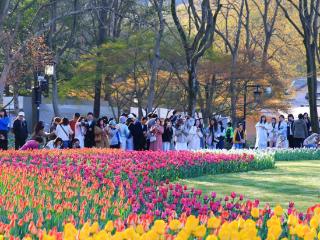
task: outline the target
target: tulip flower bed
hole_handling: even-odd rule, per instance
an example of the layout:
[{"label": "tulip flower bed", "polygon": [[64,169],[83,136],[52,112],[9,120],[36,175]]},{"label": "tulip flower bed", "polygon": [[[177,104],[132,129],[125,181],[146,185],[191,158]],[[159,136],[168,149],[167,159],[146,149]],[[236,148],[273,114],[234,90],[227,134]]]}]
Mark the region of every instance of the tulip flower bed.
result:
[{"label": "tulip flower bed", "polygon": [[277,150],[274,155],[275,161],[286,161],[305,160],[320,160],[320,150],[316,149],[287,149],[285,150]]},{"label": "tulip flower bed", "polygon": [[242,196],[233,195],[227,199],[217,199],[215,195],[209,196],[203,196],[200,190],[189,189],[178,184],[171,184],[170,181],[184,177],[192,177],[210,173],[232,172],[265,169],[274,167],[273,157],[258,158],[251,154],[217,154],[201,152],[126,152],[111,150],[86,150],[54,151],[10,151],[1,153],[0,158],[0,233],[7,237],[11,236],[22,237],[28,234],[33,237],[43,234],[42,230],[62,231],[65,223],[70,222],[79,228],[88,220],[97,221],[101,227],[108,220],[115,220],[115,225],[119,224],[121,230],[137,217],[151,224],[154,219],[162,219],[167,220],[174,217],[193,214],[197,216],[204,216],[210,213],[218,214],[223,211],[233,219],[240,213],[247,217],[249,213]]}]

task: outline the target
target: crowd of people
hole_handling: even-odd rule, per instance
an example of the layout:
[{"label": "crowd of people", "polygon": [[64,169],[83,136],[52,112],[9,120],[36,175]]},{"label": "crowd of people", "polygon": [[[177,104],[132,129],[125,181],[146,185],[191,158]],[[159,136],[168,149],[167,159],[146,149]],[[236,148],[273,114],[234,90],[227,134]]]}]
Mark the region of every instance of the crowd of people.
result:
[{"label": "crowd of people", "polygon": [[[140,119],[133,113],[127,114],[123,113],[119,119],[104,117],[95,120],[93,113],[89,112],[86,116],[82,116],[78,113],[75,113],[72,119],[57,117],[53,118],[50,128],[46,132],[44,122],[40,121],[36,124],[29,141],[29,134],[24,112],[19,112],[17,118],[13,121],[12,129],[15,139],[15,149],[20,150],[45,148],[50,149],[85,148],[117,148],[125,150],[135,150],[139,151],[146,150],[160,151],[179,150],[222,149],[241,149],[246,147],[247,138],[244,124],[240,122],[234,130],[230,121],[225,125],[222,121],[213,117],[208,122],[207,126],[204,126],[203,119],[198,119],[182,115],[173,110],[173,114],[168,118],[164,119],[160,119],[157,114],[151,113],[147,116]],[[282,148],[317,147],[320,139],[319,134],[311,132],[311,122],[307,114],[300,114],[297,120],[289,113],[287,122],[282,114],[278,120],[274,118],[269,122],[266,116],[261,116],[260,120],[256,125],[256,149],[277,148]],[[4,108],[0,112],[0,149],[4,150],[8,149],[8,134],[10,130],[9,123],[10,121]]]},{"label": "crowd of people", "polygon": [[[204,127],[203,119],[197,119],[190,117],[181,115],[175,111],[170,117],[165,119],[160,119],[157,114],[151,113],[146,117],[138,119],[136,115],[132,113],[128,114],[122,114],[118,120],[113,118],[103,117],[96,120],[91,112],[83,116],[76,112],[71,120],[65,118],[55,117],[52,121],[49,131],[45,131],[45,124],[40,120],[36,125],[29,141],[27,124],[24,118],[24,113],[20,112],[14,122],[12,130],[15,137],[15,149],[19,150],[34,149],[42,147],[49,149],[84,148],[117,148],[125,150],[135,150],[140,151],[145,150],[158,151],[181,150],[218,149],[243,148],[246,138],[245,130],[241,124],[234,130],[230,122],[225,127],[223,122],[213,118],[210,119],[207,127]],[[8,121],[5,110],[0,111],[0,148],[4,150],[8,148]],[[2,136],[5,141],[1,142]]]},{"label": "crowd of people", "polygon": [[298,114],[298,119],[295,120],[293,115],[289,114],[286,122],[284,115],[280,115],[278,120],[273,117],[269,123],[265,115],[261,116],[260,121],[256,125],[256,142],[255,147],[256,149],[277,148],[317,148],[319,144],[320,136],[318,133],[312,133],[311,122],[308,113]]}]

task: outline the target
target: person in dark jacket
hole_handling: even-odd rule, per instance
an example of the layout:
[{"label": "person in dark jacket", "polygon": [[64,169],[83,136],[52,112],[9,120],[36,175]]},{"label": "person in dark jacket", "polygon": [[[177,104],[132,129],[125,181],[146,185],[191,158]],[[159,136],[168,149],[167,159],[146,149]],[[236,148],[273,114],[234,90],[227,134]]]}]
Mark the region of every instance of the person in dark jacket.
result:
[{"label": "person in dark jacket", "polygon": [[173,130],[170,119],[166,118],[164,121],[164,131],[162,135],[163,146],[163,150],[165,151],[169,151],[171,149],[171,145],[173,134]]},{"label": "person in dark jacket", "polygon": [[15,138],[15,150],[17,150],[21,148],[26,142],[28,135],[27,123],[25,119],[25,113],[23,112],[19,112],[17,117],[14,121],[13,124],[13,128],[12,130],[14,134]]},{"label": "person in dark jacket", "polygon": [[289,144],[289,148],[294,148],[295,146],[294,138],[293,133],[294,116],[291,114],[289,114],[288,117],[287,133],[287,137]]},{"label": "person in dark jacket", "polygon": [[132,113],[128,115],[128,119],[132,119],[133,120],[133,124],[130,124],[128,127],[133,138],[133,140],[134,150],[139,151],[144,150],[145,142],[144,138],[145,139],[143,131],[143,127],[140,121],[136,119],[136,116]]},{"label": "person in dark jacket", "polygon": [[299,148],[303,147],[303,143],[304,141],[308,136],[308,130],[307,125],[302,114],[299,114],[298,119],[299,120],[294,121],[293,126],[293,134],[295,143],[295,147],[298,148]]},{"label": "person in dark jacket", "polygon": [[96,124],[94,120],[94,118],[93,113],[89,112],[86,119],[85,124],[86,132],[85,130],[84,146],[87,148],[91,148],[95,146],[95,137],[94,128]]}]

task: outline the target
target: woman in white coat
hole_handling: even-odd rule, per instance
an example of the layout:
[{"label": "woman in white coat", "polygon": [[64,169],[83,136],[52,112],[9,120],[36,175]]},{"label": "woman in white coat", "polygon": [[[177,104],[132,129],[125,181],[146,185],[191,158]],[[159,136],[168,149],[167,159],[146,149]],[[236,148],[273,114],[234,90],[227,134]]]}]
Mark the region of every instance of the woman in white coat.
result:
[{"label": "woman in white coat", "polygon": [[269,124],[267,123],[266,116],[262,115],[264,116],[261,116],[260,120],[256,125],[256,141],[255,148],[258,149],[266,149],[268,146],[268,136]]},{"label": "woman in white coat", "polygon": [[201,139],[203,136],[200,126],[200,120],[198,119],[197,118],[194,122],[193,126],[190,127],[189,132],[189,136],[188,149],[191,150],[197,150],[201,149]]},{"label": "woman in white coat", "polygon": [[79,143],[80,148],[84,148],[84,138],[86,131],[86,124],[85,119],[84,117],[80,117],[76,123],[75,128],[75,138],[79,140],[80,144]]}]

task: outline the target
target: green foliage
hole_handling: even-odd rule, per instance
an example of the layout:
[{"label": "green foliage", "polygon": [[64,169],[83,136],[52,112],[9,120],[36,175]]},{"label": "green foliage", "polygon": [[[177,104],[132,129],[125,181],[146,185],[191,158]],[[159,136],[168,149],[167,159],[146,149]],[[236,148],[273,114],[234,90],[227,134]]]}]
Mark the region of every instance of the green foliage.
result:
[{"label": "green foliage", "polygon": [[278,161],[290,161],[309,160],[320,160],[320,150],[316,149],[288,149],[284,150],[277,150],[275,153],[275,160]]}]

